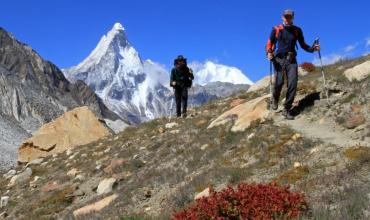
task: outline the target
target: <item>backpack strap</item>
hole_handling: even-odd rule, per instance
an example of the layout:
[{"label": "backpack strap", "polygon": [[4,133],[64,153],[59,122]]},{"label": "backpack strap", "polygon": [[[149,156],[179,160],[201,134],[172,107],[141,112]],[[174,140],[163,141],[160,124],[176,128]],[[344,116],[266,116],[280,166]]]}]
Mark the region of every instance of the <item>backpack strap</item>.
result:
[{"label": "backpack strap", "polygon": [[284,29],[284,27],[281,23],[280,25],[274,26],[275,32],[275,37],[278,38],[280,31]]}]

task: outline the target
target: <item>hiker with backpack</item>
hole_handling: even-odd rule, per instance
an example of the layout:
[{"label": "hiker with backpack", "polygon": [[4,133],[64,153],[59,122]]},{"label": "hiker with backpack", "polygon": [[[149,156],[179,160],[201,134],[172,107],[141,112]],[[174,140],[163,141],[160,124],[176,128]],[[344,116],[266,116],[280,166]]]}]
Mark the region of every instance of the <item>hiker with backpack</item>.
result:
[{"label": "hiker with backpack", "polygon": [[171,72],[170,82],[170,86],[174,88],[174,92],[176,101],[176,107],[177,117],[181,117],[186,118],[187,114],[188,91],[188,90],[192,85],[192,80],[194,80],[194,77],[193,72],[187,65],[187,59],[185,58],[181,55],[179,55],[174,61],[174,67]]},{"label": "hiker with backpack", "polygon": [[280,95],[284,81],[284,74],[287,80],[287,88],[286,99],[284,105],[283,116],[289,120],[293,120],[294,118],[291,111],[292,106],[296,94],[298,79],[298,66],[296,57],[297,55],[296,47],[298,49],[297,44],[297,40],[303,50],[312,53],[320,50],[320,45],[315,43],[312,47],[306,44],[301,28],[297,26],[293,25],[294,15],[294,11],[289,9],[284,11],[282,16],[283,24],[273,27],[266,46],[267,57],[273,64],[275,71],[275,84],[273,88],[272,101],[272,109],[277,110]]}]

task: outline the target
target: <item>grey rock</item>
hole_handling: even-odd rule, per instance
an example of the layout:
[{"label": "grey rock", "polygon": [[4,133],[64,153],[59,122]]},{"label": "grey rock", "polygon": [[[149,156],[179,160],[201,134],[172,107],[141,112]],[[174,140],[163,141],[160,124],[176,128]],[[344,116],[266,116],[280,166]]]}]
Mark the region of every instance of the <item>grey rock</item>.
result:
[{"label": "grey rock", "polygon": [[109,178],[102,180],[99,184],[97,190],[97,194],[99,195],[108,193],[112,191],[113,190],[113,186],[116,182],[116,179],[114,178]]},{"label": "grey rock", "polygon": [[2,196],[0,200],[0,208],[2,208],[6,206],[7,206],[9,200],[9,196]]},{"label": "grey rock", "polygon": [[43,158],[40,158],[36,159],[28,163],[27,166],[38,165],[42,164],[44,160]]},{"label": "grey rock", "polygon": [[17,171],[16,173],[16,170],[10,170],[5,174],[2,176],[6,179],[9,179],[13,177],[15,174],[16,176]]},{"label": "grey rock", "polygon": [[8,185],[10,187],[14,186],[15,185],[23,183],[29,180],[32,174],[32,169],[29,167],[27,167],[26,170],[12,177]]}]

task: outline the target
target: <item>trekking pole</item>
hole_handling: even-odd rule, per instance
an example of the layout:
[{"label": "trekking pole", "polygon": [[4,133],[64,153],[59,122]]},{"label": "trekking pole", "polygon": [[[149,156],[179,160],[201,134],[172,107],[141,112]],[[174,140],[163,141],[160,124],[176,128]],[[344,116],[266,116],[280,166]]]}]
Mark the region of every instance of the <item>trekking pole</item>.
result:
[{"label": "trekking pole", "polygon": [[169,123],[171,121],[172,117],[173,108],[174,102],[174,94],[171,99],[170,110]]},{"label": "trekking pole", "polygon": [[191,109],[193,109],[195,104],[194,102],[195,98],[194,95],[195,95],[194,91],[194,87],[192,87],[191,90],[191,94],[190,98],[191,96],[190,102],[191,100],[190,104],[191,102]]},{"label": "trekking pole", "polygon": [[273,87],[272,78],[273,66],[273,62],[274,61],[270,60],[270,108],[269,106],[270,113],[272,112],[273,98],[273,92],[272,85]]},{"label": "trekking pole", "polygon": [[[326,97],[327,103],[329,103],[328,90],[327,88],[325,74],[322,60],[321,51],[322,50],[318,50],[318,52],[321,68],[322,77],[323,77],[324,90]],[[319,45],[319,37],[317,37],[314,42],[314,46],[317,45]]]}]

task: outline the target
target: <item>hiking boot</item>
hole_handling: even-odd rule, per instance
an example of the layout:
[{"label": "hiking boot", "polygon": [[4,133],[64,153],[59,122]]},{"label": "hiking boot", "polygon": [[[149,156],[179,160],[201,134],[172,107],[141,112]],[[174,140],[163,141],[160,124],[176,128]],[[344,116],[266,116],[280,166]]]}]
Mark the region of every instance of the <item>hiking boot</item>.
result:
[{"label": "hiking boot", "polygon": [[187,113],[183,113],[182,116],[184,118],[188,117],[187,116]]},{"label": "hiking boot", "polygon": [[278,101],[274,99],[272,101],[272,110],[276,111],[278,108]]},{"label": "hiking boot", "polygon": [[283,115],[285,119],[290,120],[294,120],[294,117],[289,110],[284,109],[282,113],[282,115]]}]

